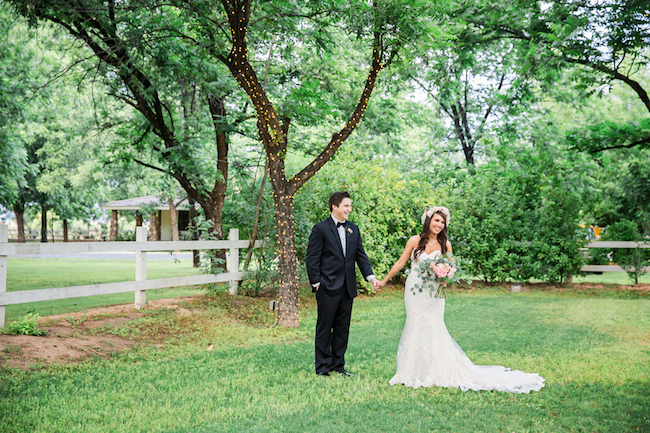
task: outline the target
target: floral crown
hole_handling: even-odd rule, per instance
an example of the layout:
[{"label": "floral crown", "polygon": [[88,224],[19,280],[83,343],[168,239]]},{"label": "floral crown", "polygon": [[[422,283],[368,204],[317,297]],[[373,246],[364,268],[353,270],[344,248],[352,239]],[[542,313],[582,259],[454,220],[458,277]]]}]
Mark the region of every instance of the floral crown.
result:
[{"label": "floral crown", "polygon": [[437,212],[442,212],[443,215],[444,213],[445,219],[445,224],[448,228],[450,220],[450,214],[449,210],[445,207],[439,206],[433,206],[424,212],[424,213],[421,218],[421,223],[424,224],[427,218],[431,218]]}]

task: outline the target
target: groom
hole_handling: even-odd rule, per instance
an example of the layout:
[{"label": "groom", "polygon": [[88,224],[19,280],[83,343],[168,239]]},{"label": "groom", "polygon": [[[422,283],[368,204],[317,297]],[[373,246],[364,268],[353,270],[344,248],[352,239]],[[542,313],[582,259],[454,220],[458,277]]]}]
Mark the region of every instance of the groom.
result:
[{"label": "groom", "polygon": [[318,375],[329,376],[330,372],[336,372],[348,376],[354,376],[344,369],[344,355],[347,347],[353,299],[357,295],[355,269],[355,261],[365,278],[378,290],[378,281],[373,274],[371,265],[362,245],[362,240],[358,227],[347,220],[352,208],[350,196],[347,192],[336,192],[328,199],[331,216],[315,225],[312,230],[306,255],[306,266],[310,282],[316,295],[318,313],[315,338],[315,368]]}]

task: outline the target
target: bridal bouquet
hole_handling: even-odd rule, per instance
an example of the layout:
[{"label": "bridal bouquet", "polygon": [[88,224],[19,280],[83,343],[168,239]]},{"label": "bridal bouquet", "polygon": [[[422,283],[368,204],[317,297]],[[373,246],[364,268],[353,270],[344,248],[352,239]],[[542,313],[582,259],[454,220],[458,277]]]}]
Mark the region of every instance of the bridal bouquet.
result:
[{"label": "bridal bouquet", "polygon": [[431,296],[444,299],[446,298],[446,287],[457,283],[461,280],[465,280],[471,284],[471,281],[462,267],[460,262],[465,263],[469,261],[458,258],[449,252],[444,256],[436,256],[431,259],[425,259],[419,262],[417,270],[418,274],[422,280],[422,284],[414,284],[411,290],[415,296],[416,290],[420,292],[428,288]]}]

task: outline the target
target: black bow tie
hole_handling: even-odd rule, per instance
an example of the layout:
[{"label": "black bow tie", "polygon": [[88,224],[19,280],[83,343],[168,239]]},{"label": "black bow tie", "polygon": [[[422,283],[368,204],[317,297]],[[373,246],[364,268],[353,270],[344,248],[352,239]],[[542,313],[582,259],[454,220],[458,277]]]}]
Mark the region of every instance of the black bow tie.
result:
[{"label": "black bow tie", "polygon": [[347,223],[348,222],[337,222],[337,229],[342,226],[346,227]]}]

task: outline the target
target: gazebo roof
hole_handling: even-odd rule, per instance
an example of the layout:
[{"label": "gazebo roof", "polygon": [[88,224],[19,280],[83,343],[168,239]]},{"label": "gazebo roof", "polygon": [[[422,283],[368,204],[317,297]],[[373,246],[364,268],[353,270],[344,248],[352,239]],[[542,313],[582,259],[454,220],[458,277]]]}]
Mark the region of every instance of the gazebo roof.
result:
[{"label": "gazebo roof", "polygon": [[[155,210],[169,210],[169,203],[162,201],[160,197],[156,196],[144,196],[104,203],[101,207],[105,210],[138,210],[143,207],[153,205]],[[179,198],[173,201],[178,204],[176,205],[177,209],[189,209],[189,204],[187,198],[184,199],[178,203]]]}]

